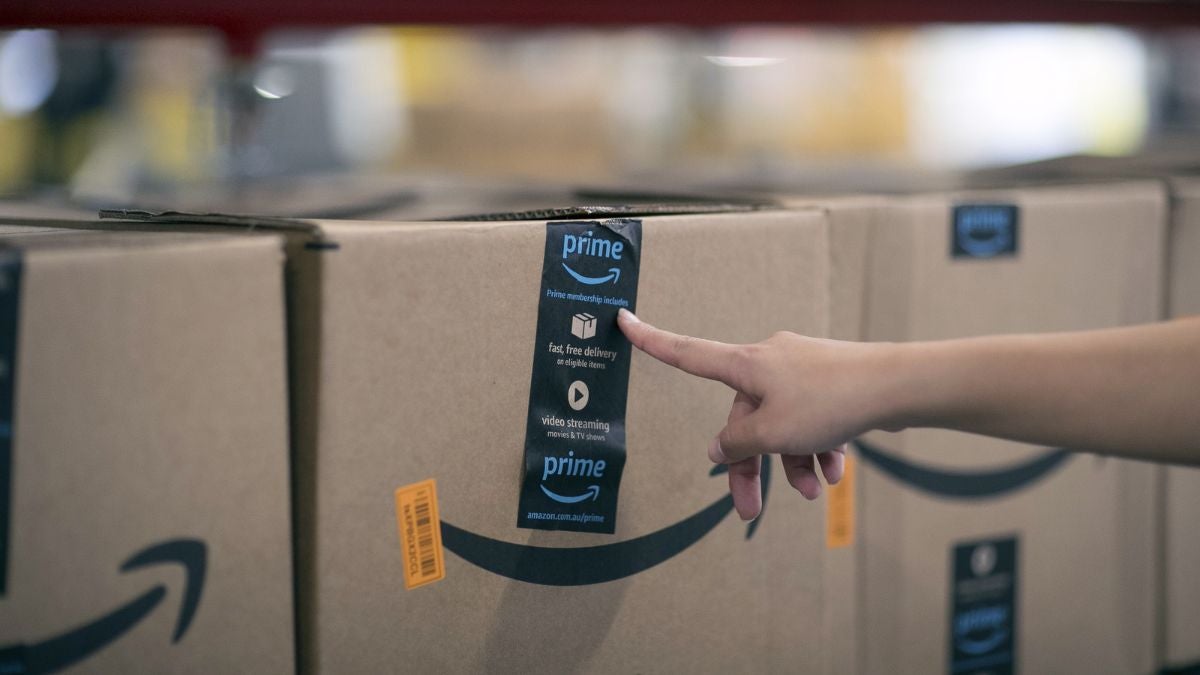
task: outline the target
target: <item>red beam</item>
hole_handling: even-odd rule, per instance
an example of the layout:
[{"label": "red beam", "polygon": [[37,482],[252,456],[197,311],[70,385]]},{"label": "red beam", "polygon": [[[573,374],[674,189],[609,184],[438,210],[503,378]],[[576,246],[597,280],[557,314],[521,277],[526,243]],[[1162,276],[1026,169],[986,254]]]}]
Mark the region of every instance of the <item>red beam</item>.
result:
[{"label": "red beam", "polygon": [[1000,22],[1098,23],[1161,27],[1200,24],[1200,2],[1175,0],[1018,0],[1002,1],[938,0],[930,2],[906,2],[902,0],[843,0],[839,2],[788,0],[507,0],[494,2],[473,0],[1,0],[0,27],[83,27],[209,26],[238,36],[275,28],[367,24],[493,24],[518,26],[671,24],[697,27],[749,23],[782,23],[856,25]]}]

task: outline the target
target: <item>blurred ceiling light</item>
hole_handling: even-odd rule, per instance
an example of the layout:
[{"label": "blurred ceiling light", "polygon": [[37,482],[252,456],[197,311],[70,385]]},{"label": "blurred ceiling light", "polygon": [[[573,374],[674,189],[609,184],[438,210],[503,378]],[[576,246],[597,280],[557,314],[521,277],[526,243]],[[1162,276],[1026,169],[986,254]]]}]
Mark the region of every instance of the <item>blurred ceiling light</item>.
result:
[{"label": "blurred ceiling light", "polygon": [[24,30],[11,33],[0,42],[0,111],[13,116],[24,115],[34,111],[44,103],[53,91],[58,78],[58,64],[56,54],[56,37],[54,32],[49,30]]},{"label": "blurred ceiling light", "polygon": [[403,53],[394,33],[382,28],[348,29],[335,35],[327,45],[326,57],[330,75],[328,103],[332,116],[332,139],[342,159],[352,165],[386,162],[406,140],[409,134],[409,121],[403,77]]},{"label": "blurred ceiling light", "polygon": [[723,67],[739,68],[762,67],[775,65],[784,61],[784,57],[759,56],[707,55],[703,57],[712,64]]},{"label": "blurred ceiling light", "polygon": [[921,30],[914,41],[909,60],[910,131],[914,151],[922,161],[943,166],[964,167],[1028,161],[1080,152],[1121,153],[1135,149],[1145,132],[1149,113],[1147,47],[1136,33],[1123,29],[1099,27],[1022,25],[1014,26],[935,27]]},{"label": "blurred ceiling light", "polygon": [[264,99],[277,100],[289,96],[295,92],[296,84],[296,77],[289,67],[279,64],[271,64],[260,68],[254,78],[253,87],[256,93]]}]

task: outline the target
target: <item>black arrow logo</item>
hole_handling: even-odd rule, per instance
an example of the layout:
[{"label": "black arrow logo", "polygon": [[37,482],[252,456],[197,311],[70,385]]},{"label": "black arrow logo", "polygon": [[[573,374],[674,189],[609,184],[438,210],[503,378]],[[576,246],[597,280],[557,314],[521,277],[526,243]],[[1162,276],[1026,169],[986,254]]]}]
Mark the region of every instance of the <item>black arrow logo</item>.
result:
[{"label": "black arrow logo", "polygon": [[[151,613],[166,595],[165,586],[158,585],[131,601],[102,617],[57,636],[35,644],[19,644],[0,647],[0,675],[14,674],[31,675],[54,672],[75,664],[112,643]],[[181,607],[172,640],[176,644],[187,631],[199,605],[206,574],[207,550],[203,541],[195,539],[176,539],[157,544],[140,551],[125,562],[120,569],[122,573],[161,563],[178,563],[185,569],[186,577]]]},{"label": "black arrow logo", "polygon": [[974,499],[995,498],[1025,487],[1047,476],[1071,457],[1067,450],[1060,449],[1047,451],[1024,463],[1000,469],[975,472],[942,470],[912,463],[860,439],[853,442],[861,457],[892,478],[915,489],[937,496],[961,499]]},{"label": "black arrow logo", "polygon": [[[443,545],[463,559],[481,568],[505,577],[529,583],[556,586],[575,586],[601,583],[627,577],[655,566],[677,555],[698,541],[721,522],[733,508],[732,496],[726,495],[695,514],[655,532],[630,540],[592,547],[553,548],[517,544],[489,538],[461,529],[443,520],[441,527]],[[770,478],[770,459],[764,456],[761,473],[763,512],[747,526],[746,538],[753,536],[765,512]],[[724,465],[716,465],[709,475],[716,475],[728,471]]]}]

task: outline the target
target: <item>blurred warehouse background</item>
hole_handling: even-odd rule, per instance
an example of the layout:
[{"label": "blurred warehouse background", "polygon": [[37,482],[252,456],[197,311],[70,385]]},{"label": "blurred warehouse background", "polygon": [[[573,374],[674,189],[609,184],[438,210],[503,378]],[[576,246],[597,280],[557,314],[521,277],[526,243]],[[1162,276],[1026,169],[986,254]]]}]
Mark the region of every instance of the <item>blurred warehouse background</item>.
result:
[{"label": "blurred warehouse background", "polygon": [[431,175],[442,172],[475,177],[611,184],[648,176],[695,181],[708,176],[767,182],[778,176],[895,175],[929,175],[1078,153],[1120,155],[1174,142],[1200,127],[1200,32],[1063,25],[1011,24],[872,29],[753,27],[709,29],[543,29],[408,27],[272,32],[253,58],[233,58],[218,34],[195,30],[140,30],[128,32],[21,30],[0,34],[0,191],[13,196],[52,194],[80,202],[135,202],[138,195],[221,186],[300,175],[338,173]]}]

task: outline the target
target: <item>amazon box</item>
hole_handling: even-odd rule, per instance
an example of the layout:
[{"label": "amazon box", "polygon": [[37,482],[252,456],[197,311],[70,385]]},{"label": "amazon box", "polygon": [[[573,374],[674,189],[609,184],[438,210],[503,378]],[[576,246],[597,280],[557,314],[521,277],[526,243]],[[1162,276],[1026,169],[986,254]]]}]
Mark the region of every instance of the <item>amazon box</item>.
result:
[{"label": "amazon box", "polygon": [[275,237],[72,232],[44,227],[15,227],[0,233],[0,672],[53,672],[67,667],[80,672],[290,672],[294,667],[282,243]]},{"label": "amazon box", "polygon": [[732,342],[758,341],[783,328],[817,336],[829,334],[829,220],[821,209],[676,215],[627,209],[555,210],[552,221],[421,223],[307,221],[289,249],[301,670],[314,673],[420,671],[441,672],[827,672],[824,607],[837,600],[825,586],[824,502],[809,503],[789,488],[776,461],[763,465],[766,508],[756,522],[742,523],[733,512],[725,477],[706,460],[706,446],[724,424],[733,396],[725,385],[685,375],[631,350],[614,323],[621,306],[672,330]]},{"label": "amazon box", "polygon": [[[1155,466],[938,430],[916,429],[897,434],[871,433],[856,443],[859,470],[860,669],[869,673],[1150,672],[1154,666],[1155,587]],[[1149,322],[1159,317],[1163,273],[1165,194],[1159,183],[1125,183],[934,193],[893,199],[884,218],[870,229],[863,336],[874,341],[919,341],[992,334],[1080,330]]]},{"label": "amazon box", "polygon": [[[1192,147],[1158,149],[1138,156],[1116,158],[1085,156],[1066,157],[986,172],[976,177],[976,182],[1013,182],[1083,180],[1110,182],[1131,176],[1159,180],[1170,194],[1169,233],[1167,256],[1167,287],[1164,315],[1171,318],[1200,315],[1200,157]],[[1160,606],[1162,631],[1159,660],[1164,668],[1200,667],[1200,579],[1194,572],[1200,568],[1200,537],[1196,533],[1196,524],[1200,519],[1200,468],[1173,466],[1164,470],[1162,500],[1163,537],[1160,546],[1164,576]]]}]

